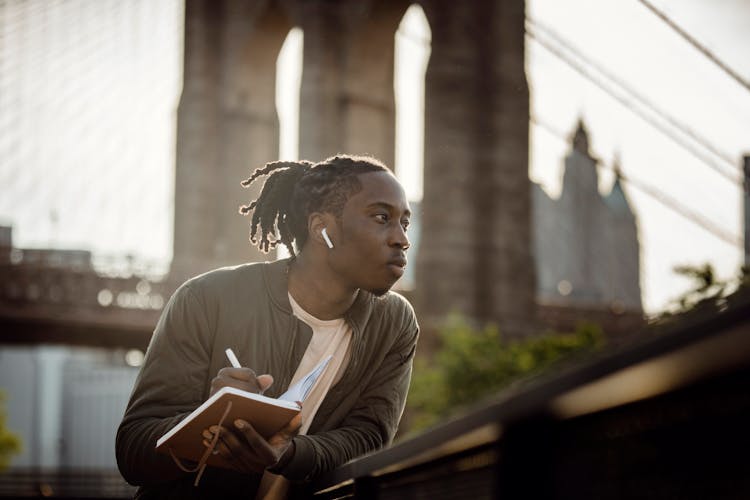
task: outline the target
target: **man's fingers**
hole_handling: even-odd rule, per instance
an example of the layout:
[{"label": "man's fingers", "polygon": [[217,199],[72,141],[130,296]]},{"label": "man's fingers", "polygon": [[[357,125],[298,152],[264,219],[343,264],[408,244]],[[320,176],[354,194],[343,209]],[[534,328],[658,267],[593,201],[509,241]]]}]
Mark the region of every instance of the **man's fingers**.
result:
[{"label": "man's fingers", "polygon": [[252,369],[245,367],[239,368],[229,367],[225,367],[220,369],[217,376],[222,377],[231,378],[243,381],[248,382],[252,381],[256,379],[256,374]]},{"label": "man's fingers", "polygon": [[249,368],[243,368],[225,367],[220,369],[216,377],[212,380],[210,394],[212,395],[223,387],[231,387],[250,392],[262,394],[273,383],[273,377],[267,374],[256,376],[255,372]]},{"label": "man's fingers", "polygon": [[[258,465],[251,460],[247,461],[237,449],[232,449],[225,440],[231,432],[224,429],[222,436],[216,443],[212,452],[212,455],[217,455],[224,459],[233,469],[239,472],[248,472],[248,469],[254,472],[259,472],[263,470],[262,466]],[[209,447],[211,441],[203,439],[204,446]]]},{"label": "man's fingers", "polygon": [[254,449],[267,447],[267,442],[249,423],[241,419],[237,419],[234,423],[235,428],[242,434],[247,442]]},{"label": "man's fingers", "polygon": [[[226,444],[222,439],[218,439],[215,444],[212,453],[214,455],[219,455],[227,460],[231,460],[232,456],[232,452]],[[204,437],[203,442],[204,446],[208,448],[211,446],[212,439],[205,439]]]},{"label": "man's fingers", "polygon": [[[238,419],[233,423],[236,429],[244,439],[245,443],[241,443],[239,437],[231,432],[226,432],[222,434],[222,439],[225,439],[230,448],[243,452],[246,460],[258,463],[266,463],[275,460],[275,454],[268,443],[250,424],[243,420]],[[248,453],[248,447],[254,453]]]},{"label": "man's fingers", "polygon": [[301,416],[297,415],[280,431],[267,440],[257,432],[251,424],[244,420],[238,419],[233,422],[233,429],[213,425],[203,431],[203,442],[204,446],[210,446],[213,436],[219,436],[213,451],[231,464],[233,468],[242,472],[259,472],[276,463],[290,445],[292,437],[298,433],[302,422]]},{"label": "man's fingers", "polygon": [[299,412],[284,428],[280,430],[277,434],[281,434],[290,438],[295,436],[299,433],[302,423],[302,416]]},{"label": "man's fingers", "polygon": [[299,433],[302,422],[301,414],[298,414],[282,429],[268,439],[268,442],[270,446],[278,450],[283,450],[288,447],[294,437]]}]

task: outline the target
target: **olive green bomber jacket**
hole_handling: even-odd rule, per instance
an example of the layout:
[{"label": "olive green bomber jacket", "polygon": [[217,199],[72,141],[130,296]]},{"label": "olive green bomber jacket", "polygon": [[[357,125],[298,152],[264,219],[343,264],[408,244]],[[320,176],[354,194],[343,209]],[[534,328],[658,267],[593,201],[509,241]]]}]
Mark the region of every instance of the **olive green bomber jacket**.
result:
[{"label": "olive green bomber jacket", "polygon": [[[171,298],[158,323],[117,435],[116,450],[119,469],[127,481],[145,488],[192,491],[192,476],[180,471],[170,457],[155,453],[156,440],[208,398],[212,378],[227,364],[224,350],[230,346],[244,365],[259,373],[271,373],[275,381],[265,394],[275,398],[287,388],[312,336],[311,328],[292,315],[287,293],[287,259],[270,263],[248,264],[209,272],[186,282]],[[345,317],[352,328],[352,349],[350,361],[342,378],[329,392],[319,409],[306,436],[294,437],[295,454],[281,473],[292,481],[304,481],[332,469],[349,460],[390,443],[396,431],[404,407],[419,328],[412,309],[405,299],[392,292],[380,298],[362,290]],[[209,467],[201,481],[205,491],[249,494],[255,490],[259,478]]]}]

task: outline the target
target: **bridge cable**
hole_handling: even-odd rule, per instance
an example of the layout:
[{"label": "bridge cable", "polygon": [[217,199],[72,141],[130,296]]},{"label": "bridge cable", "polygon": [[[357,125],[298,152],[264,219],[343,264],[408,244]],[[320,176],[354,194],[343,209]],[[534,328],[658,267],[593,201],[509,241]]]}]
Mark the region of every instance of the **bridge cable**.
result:
[{"label": "bridge cable", "polygon": [[637,0],[641,3],[671,28],[681,36],[696,49],[721,69],[728,75],[747,90],[750,91],[750,82],[741,76],[698,41],[647,0]]},{"label": "bridge cable", "polygon": [[[741,178],[729,172],[715,161],[697,149],[671,130],[636,106],[633,100],[664,120],[669,124],[733,167],[737,168],[735,163],[730,156],[719,151],[707,141],[657,107],[638,93],[621,82],[613,75],[583,55],[551,30],[537,22],[529,20],[526,31],[527,35],[558,58],[619,102],[626,108],[653,126],[680,146],[723,177],[741,188],[742,182]],[[629,96],[624,96],[612,90],[589,72],[581,65],[549,42],[539,37],[533,30],[528,28],[532,25],[552,38],[560,45],[572,52],[582,61],[583,65],[591,67],[603,75]]]}]

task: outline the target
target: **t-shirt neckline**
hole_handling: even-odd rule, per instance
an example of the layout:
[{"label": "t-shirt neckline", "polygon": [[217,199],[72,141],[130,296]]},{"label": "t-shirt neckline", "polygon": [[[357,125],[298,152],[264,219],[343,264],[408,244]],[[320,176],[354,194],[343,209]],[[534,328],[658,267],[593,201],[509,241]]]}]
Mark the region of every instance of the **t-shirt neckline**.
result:
[{"label": "t-shirt neckline", "polygon": [[292,296],[291,293],[287,292],[290,303],[293,313],[297,316],[304,322],[311,326],[317,326],[329,328],[339,326],[345,321],[344,317],[337,318],[329,320],[323,320],[314,316],[301,307]]}]

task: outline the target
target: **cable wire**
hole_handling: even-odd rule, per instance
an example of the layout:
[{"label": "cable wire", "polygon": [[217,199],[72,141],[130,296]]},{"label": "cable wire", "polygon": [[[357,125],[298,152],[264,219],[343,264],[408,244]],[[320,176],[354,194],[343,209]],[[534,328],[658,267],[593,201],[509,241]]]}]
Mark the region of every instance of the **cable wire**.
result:
[{"label": "cable wire", "polygon": [[541,29],[548,36],[554,39],[555,42],[563,46],[569,51],[575,54],[587,65],[592,67],[616,85],[639,101],[646,107],[656,114],[660,116],[671,125],[689,137],[732,167],[736,167],[735,161],[730,155],[720,151],[705,139],[701,137],[691,129],[674,118],[664,111],[658,108],[654,103],[625,84],[616,76],[589,58],[583,55],[582,51],[573,46],[550,28],[532,19],[528,18],[526,19],[537,28]]},{"label": "cable wire", "polygon": [[[687,142],[681,137],[639,108],[634,104],[639,104],[658,116],[730,165],[735,165],[729,156],[720,152],[716,148],[666,113],[658,109],[645,98],[622,83],[615,77],[591,61],[549,29],[528,18],[526,32],[529,37],[619,102],[626,108],[653,126],[680,146],[723,177],[738,186],[742,184],[741,178],[729,172],[715,161]],[[582,65],[575,61],[565,53],[539,36],[534,31],[535,26],[573,53],[584,63]],[[622,95],[609,88],[598,79],[585,69],[583,65],[594,68],[621,89],[627,96]]]},{"label": "cable wire", "polygon": [[750,83],[741,76],[698,41],[658,9],[652,4],[646,0],[637,0],[641,3],[695,48],[721,69],[728,75],[747,90],[750,91]]},{"label": "cable wire", "polygon": [[[656,106],[644,97],[622,83],[611,73],[582,55],[581,51],[575,48],[552,30],[532,18],[527,17],[526,35],[541,45],[599,87],[608,94],[656,128],[720,175],[737,186],[742,187],[742,180],[718,165],[715,161],[687,143],[678,136],[657,121],[641,112],[635,111],[626,98],[616,95],[582,68],[546,42],[538,38],[534,32],[529,30],[529,24],[538,28],[568,50],[576,54],[585,64],[594,68],[619,87],[668,123],[729,165],[735,168],[735,163],[731,156],[720,151],[703,138]],[[430,48],[431,40],[400,29],[398,34],[413,42],[426,48]]]}]

